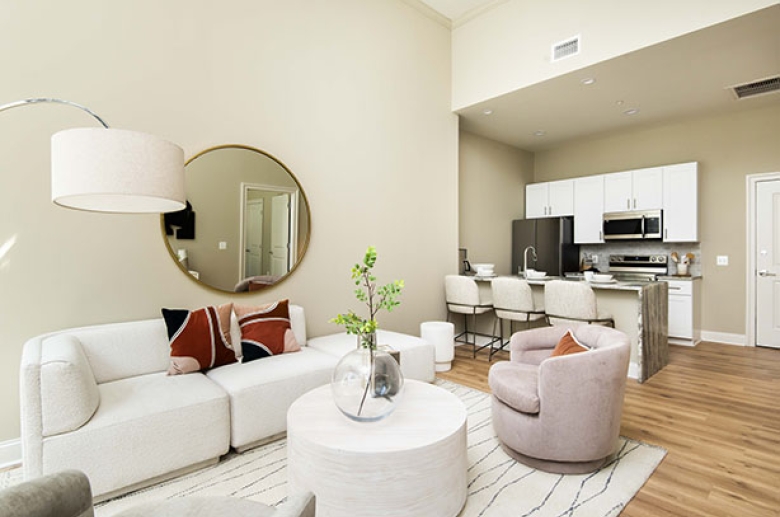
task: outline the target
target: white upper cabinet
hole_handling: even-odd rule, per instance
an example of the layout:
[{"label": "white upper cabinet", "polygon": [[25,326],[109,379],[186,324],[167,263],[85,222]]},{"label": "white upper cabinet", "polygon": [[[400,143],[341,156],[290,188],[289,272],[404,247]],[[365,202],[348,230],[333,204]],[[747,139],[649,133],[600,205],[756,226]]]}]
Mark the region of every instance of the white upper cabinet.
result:
[{"label": "white upper cabinet", "polygon": [[526,185],[526,219],[547,217],[568,216],[573,215],[574,211],[574,180],[561,180],[551,182],[530,184]]},{"label": "white upper cabinet", "polygon": [[574,182],[574,240],[575,244],[603,243],[602,226],[604,207],[604,175],[576,178]]},{"label": "white upper cabinet", "polygon": [[661,209],[663,205],[663,167],[658,167],[608,174],[604,175],[604,212],[618,212],[636,210],[642,210]]},{"label": "white upper cabinet", "polygon": [[697,162],[663,166],[663,241],[668,242],[693,242],[698,241],[698,169]]}]

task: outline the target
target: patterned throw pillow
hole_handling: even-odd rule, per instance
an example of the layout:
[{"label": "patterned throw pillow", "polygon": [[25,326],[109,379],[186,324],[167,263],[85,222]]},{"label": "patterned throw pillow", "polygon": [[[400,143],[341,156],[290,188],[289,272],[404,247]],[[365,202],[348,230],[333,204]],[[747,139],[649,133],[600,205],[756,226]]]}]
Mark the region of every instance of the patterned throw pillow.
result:
[{"label": "patterned throw pillow", "polygon": [[581,343],[574,337],[573,333],[570,328],[560,340],[552,352],[551,357],[553,357],[588,351],[591,348]]},{"label": "patterned throw pillow", "polygon": [[291,328],[289,313],[288,300],[283,300],[271,304],[260,306],[246,306],[236,305],[235,309],[241,331],[241,345],[243,357],[242,362],[247,362],[262,358],[287,352],[299,351],[300,347]]},{"label": "patterned throw pillow", "polygon": [[185,374],[236,362],[235,354],[231,346],[230,337],[230,319],[233,303],[218,306],[210,306],[192,311],[184,309],[162,309],[162,313],[167,329],[170,346],[171,361],[168,371],[169,375]]}]

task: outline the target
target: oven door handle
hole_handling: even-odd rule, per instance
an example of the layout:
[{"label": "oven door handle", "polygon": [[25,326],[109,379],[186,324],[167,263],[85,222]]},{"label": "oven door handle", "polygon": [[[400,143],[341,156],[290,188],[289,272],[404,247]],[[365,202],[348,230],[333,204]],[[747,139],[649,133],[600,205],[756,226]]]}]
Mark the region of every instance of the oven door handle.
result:
[{"label": "oven door handle", "polygon": [[645,215],[642,215],[641,218],[641,229],[640,231],[642,238],[645,238],[646,234],[645,227]]}]

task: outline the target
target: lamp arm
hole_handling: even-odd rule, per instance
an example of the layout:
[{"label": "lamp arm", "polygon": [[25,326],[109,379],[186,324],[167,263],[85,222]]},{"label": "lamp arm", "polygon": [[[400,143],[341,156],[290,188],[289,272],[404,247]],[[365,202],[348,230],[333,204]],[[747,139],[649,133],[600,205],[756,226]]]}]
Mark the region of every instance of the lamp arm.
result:
[{"label": "lamp arm", "polygon": [[0,112],[21,106],[40,103],[56,103],[68,105],[78,108],[92,116],[105,128],[109,128],[108,124],[98,115],[88,108],[77,103],[61,99],[53,98],[30,98],[1,105],[0,106]]}]

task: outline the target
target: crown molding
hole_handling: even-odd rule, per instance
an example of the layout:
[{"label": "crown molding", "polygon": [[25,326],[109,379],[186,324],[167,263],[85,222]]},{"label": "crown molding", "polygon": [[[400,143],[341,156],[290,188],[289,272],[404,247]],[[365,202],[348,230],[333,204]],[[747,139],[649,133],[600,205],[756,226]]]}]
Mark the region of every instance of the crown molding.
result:
[{"label": "crown molding", "polygon": [[491,0],[470,10],[451,22],[451,28],[455,29],[491,10],[502,4],[506,3],[511,0]]},{"label": "crown molding", "polygon": [[452,29],[452,23],[450,19],[440,13],[421,1],[422,0],[400,0],[404,3],[408,5],[435,22],[450,30]]}]

